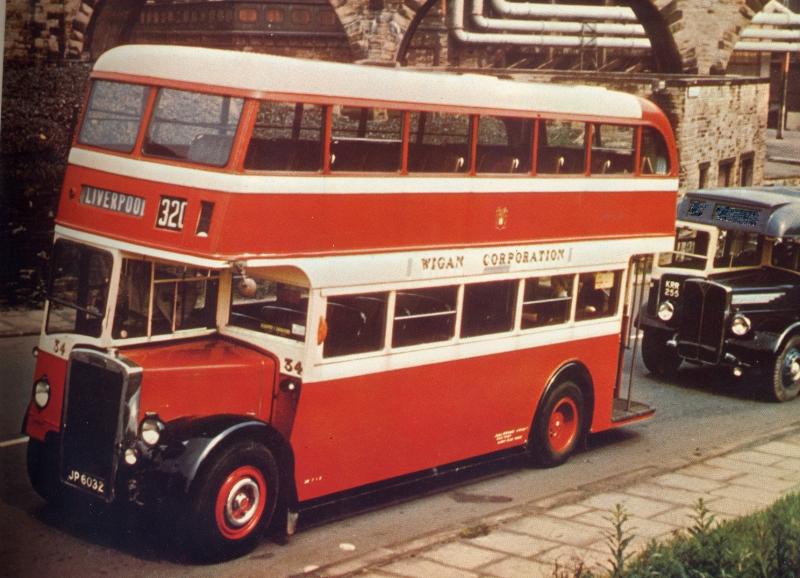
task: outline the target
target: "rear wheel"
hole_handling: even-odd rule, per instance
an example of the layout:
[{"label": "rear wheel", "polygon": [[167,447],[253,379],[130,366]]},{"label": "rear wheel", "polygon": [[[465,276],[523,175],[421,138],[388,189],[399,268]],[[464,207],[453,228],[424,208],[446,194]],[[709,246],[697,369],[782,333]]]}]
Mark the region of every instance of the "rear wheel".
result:
[{"label": "rear wheel", "polygon": [[767,393],[771,399],[778,402],[788,401],[798,396],[800,392],[800,336],[795,336],[789,339],[775,360],[774,365],[772,379],[767,382]]},{"label": "rear wheel", "polygon": [[584,430],[584,396],[579,387],[571,381],[564,381],[554,386],[534,419],[531,438],[529,442],[529,452],[535,463],[547,467],[559,465],[565,462],[575,450]]},{"label": "rear wheel", "polygon": [[223,560],[244,554],[254,548],[274,514],[278,492],[278,471],[276,461],[271,451],[261,444],[254,442],[242,442],[230,446],[222,451],[198,478],[193,489],[186,529],[191,541],[191,550],[198,558],[206,560]]},{"label": "rear wheel", "polygon": [[642,340],[642,357],[645,367],[653,374],[660,377],[672,377],[677,373],[682,361],[676,349],[667,345],[669,337],[668,333],[655,329],[644,329]]}]

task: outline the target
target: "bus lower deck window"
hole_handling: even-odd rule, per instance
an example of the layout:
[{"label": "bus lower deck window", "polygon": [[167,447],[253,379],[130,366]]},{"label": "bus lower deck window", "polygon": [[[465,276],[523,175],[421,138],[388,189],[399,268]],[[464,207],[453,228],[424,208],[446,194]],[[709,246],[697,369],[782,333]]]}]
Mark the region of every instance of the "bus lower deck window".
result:
[{"label": "bus lower deck window", "polygon": [[237,276],[233,280],[233,290],[229,324],[301,342],[305,341],[308,309],[308,288],[258,277],[252,278]]},{"label": "bus lower deck window", "polygon": [[327,336],[324,343],[323,356],[327,358],[382,350],[384,346],[384,341],[388,293],[370,293],[354,295],[329,297],[327,302],[326,321],[328,328]]},{"label": "bus lower deck window", "polygon": [[517,280],[469,284],[464,287],[463,314],[461,328],[461,337],[470,337],[510,331],[513,327],[515,318],[517,289],[519,284]]},{"label": "bus lower deck window", "polygon": [[564,323],[569,320],[572,302],[574,275],[559,275],[555,276],[531,278],[525,281],[523,301],[521,328],[526,329]]},{"label": "bus lower deck window", "polygon": [[584,273],[579,275],[578,284],[576,315],[576,320],[583,320],[614,316],[617,310],[621,275],[621,271],[603,271],[599,272]]},{"label": "bus lower deck window", "polygon": [[218,289],[218,276],[207,269],[170,265],[135,259],[123,259],[118,299],[115,314],[113,330],[114,337],[123,339],[168,334],[183,330],[209,328],[214,328]]},{"label": "bus lower deck window", "polygon": [[402,291],[396,293],[392,342],[392,347],[401,347],[449,340],[454,337],[458,288],[454,286],[447,287],[425,288]]}]

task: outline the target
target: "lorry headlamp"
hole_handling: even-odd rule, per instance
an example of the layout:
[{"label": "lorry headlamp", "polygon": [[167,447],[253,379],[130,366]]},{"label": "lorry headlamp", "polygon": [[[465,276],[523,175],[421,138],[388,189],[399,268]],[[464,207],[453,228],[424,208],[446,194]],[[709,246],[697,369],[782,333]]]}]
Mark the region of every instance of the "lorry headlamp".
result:
[{"label": "lorry headlamp", "polygon": [[34,402],[39,409],[44,409],[49,402],[51,394],[51,387],[46,376],[42,376],[35,384],[33,398]]},{"label": "lorry headlamp", "polygon": [[748,317],[742,314],[736,314],[733,318],[731,324],[731,330],[735,335],[739,336],[743,336],[747,334],[750,330],[752,326],[751,322]]},{"label": "lorry headlamp", "polygon": [[657,315],[659,319],[665,322],[669,321],[673,318],[675,309],[673,304],[669,301],[663,301],[658,305]]},{"label": "lorry headlamp", "polygon": [[140,437],[147,446],[153,446],[158,443],[165,426],[161,420],[156,415],[150,415],[143,420],[140,429]]}]

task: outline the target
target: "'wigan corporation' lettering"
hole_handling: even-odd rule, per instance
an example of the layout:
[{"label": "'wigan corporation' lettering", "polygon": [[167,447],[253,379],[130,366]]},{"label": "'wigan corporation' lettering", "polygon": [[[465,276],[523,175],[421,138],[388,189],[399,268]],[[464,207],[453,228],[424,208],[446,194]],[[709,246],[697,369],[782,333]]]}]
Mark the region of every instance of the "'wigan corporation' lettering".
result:
[{"label": "'wigan corporation' lettering", "polygon": [[559,262],[567,260],[567,254],[565,249],[537,249],[535,250],[517,250],[484,254],[483,259],[483,265],[486,267],[492,267],[516,264],[543,263]]},{"label": "'wigan corporation' lettering", "polygon": [[451,270],[463,268],[464,264],[464,256],[452,256],[448,257],[438,257],[422,258],[421,260],[423,271]]}]

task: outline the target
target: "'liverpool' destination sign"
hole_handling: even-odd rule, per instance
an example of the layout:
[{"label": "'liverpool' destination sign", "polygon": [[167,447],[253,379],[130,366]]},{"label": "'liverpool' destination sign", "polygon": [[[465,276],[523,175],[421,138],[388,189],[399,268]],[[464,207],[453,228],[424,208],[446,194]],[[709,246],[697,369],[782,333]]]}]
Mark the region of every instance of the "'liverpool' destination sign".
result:
[{"label": "'liverpool' destination sign", "polygon": [[136,217],[141,217],[144,215],[145,203],[145,198],[129,194],[116,192],[90,186],[83,186],[81,190],[80,203]]}]

